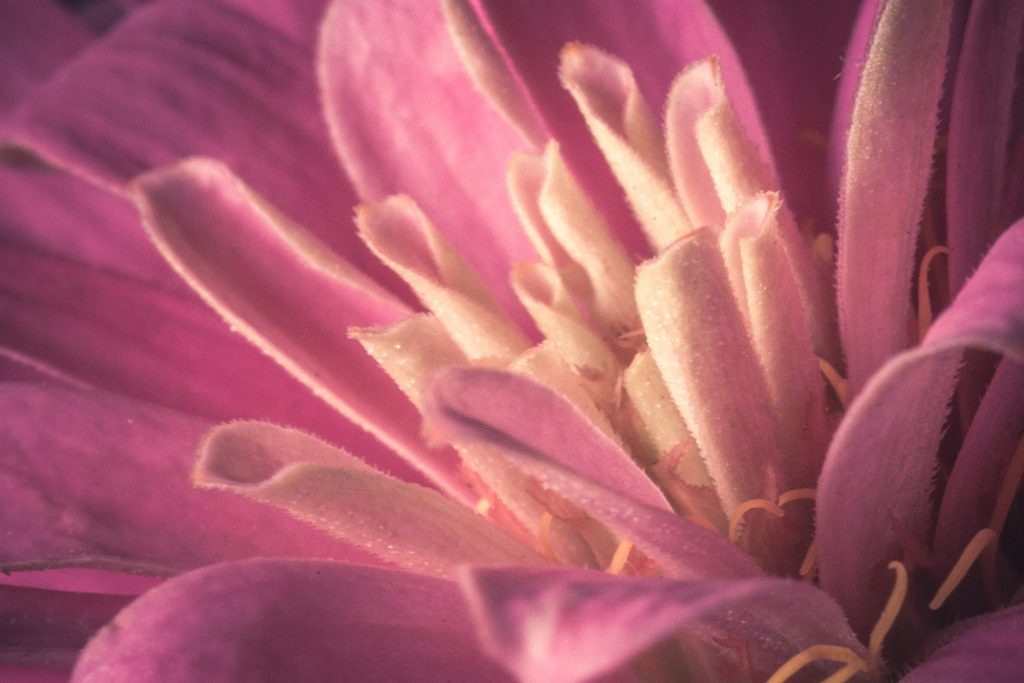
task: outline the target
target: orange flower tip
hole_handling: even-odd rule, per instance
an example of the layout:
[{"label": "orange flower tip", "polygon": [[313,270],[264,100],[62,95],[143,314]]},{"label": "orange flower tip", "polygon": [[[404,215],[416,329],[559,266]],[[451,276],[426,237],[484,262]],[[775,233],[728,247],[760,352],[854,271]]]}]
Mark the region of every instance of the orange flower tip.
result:
[{"label": "orange flower tip", "polygon": [[563,69],[569,60],[578,60],[583,58],[587,50],[587,46],[577,41],[570,41],[564,45],[560,53],[560,59]]},{"label": "orange flower tip", "polygon": [[619,541],[606,572],[612,575],[620,575],[627,563],[633,544],[627,540],[624,539]]}]

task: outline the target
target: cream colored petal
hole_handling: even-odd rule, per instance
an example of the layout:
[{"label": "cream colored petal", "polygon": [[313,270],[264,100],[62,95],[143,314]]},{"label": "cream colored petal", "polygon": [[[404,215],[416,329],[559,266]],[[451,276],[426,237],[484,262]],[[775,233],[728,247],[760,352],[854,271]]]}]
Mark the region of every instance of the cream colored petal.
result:
[{"label": "cream colored petal", "polygon": [[[729,213],[737,210],[761,192],[779,191],[779,181],[762,159],[727,98],[722,99],[697,121],[697,140],[724,209]],[[810,322],[816,353],[831,361],[838,360],[838,344],[834,330],[835,313],[830,283],[825,281],[821,272],[813,263],[810,248],[802,239],[789,209],[783,206],[779,215],[779,233],[796,280],[801,301]]]},{"label": "cream colored petal", "polygon": [[629,67],[620,60],[595,48],[572,43],[563,48],[560,70],[561,81],[576,101],[591,132],[623,189],[652,246],[659,251],[693,228],[676,198],[669,177],[660,130],[641,95]]},{"label": "cream colored petal", "polygon": [[525,376],[555,391],[571,403],[596,427],[624,451],[629,452],[622,439],[607,417],[595,403],[580,382],[579,378],[562,358],[549,340],[531,348],[520,356],[509,366],[510,370]]},{"label": "cream colored petal", "polygon": [[636,291],[638,306],[654,360],[683,418],[693,434],[727,513],[750,498],[774,499],[778,492],[781,457],[778,439],[771,416],[771,401],[764,377],[732,293],[716,235],[703,228],[678,241],[661,256],[639,267]]},{"label": "cream colored petal", "polygon": [[379,203],[363,205],[357,208],[356,220],[361,236],[373,252],[409,284],[426,307],[435,314],[464,353],[471,359],[509,360],[529,346],[527,340],[501,310],[487,292],[476,274],[407,196],[393,196]]},{"label": "cream colored petal", "polygon": [[747,205],[762,218],[759,222],[745,225],[751,229],[739,239],[753,341],[767,379],[775,416],[781,437],[787,475],[786,488],[813,487],[827,443],[828,433],[824,399],[824,384],[812,346],[806,319],[779,231],[779,198],[772,193],[757,198]]},{"label": "cream colored petal", "polygon": [[359,342],[367,352],[385,371],[413,403],[419,407],[424,383],[427,377],[441,368],[450,365],[466,365],[469,361],[445,331],[434,315],[421,314],[409,317],[389,327],[363,328],[353,328],[348,331],[349,337]]},{"label": "cream colored petal", "polygon": [[580,314],[572,300],[571,295],[559,278],[558,274],[549,267],[542,264],[523,263],[516,266],[512,274],[513,289],[541,332],[546,337],[572,370],[594,401],[606,412],[610,410],[621,371],[620,365],[611,350],[594,332]]},{"label": "cream colored petal", "polygon": [[587,301],[591,318],[606,335],[613,336],[624,331],[636,329],[639,321],[634,300],[631,293],[634,274],[634,265],[622,246],[613,238],[606,223],[574,178],[560,154],[556,143],[550,143],[545,151],[546,177],[539,196],[539,208],[552,233],[564,249],[588,276],[592,295]]},{"label": "cream colored petal", "polygon": [[517,151],[510,159],[507,170],[507,183],[512,204],[528,238],[537,254],[543,262],[557,268],[563,268],[572,261],[549,227],[540,209],[540,197],[548,172],[544,159],[537,155]]},{"label": "cream colored petal", "polygon": [[444,0],[442,7],[450,35],[464,66],[476,85],[492,105],[522,136],[529,143],[539,149],[547,138],[545,127],[538,114],[526,96],[526,90],[509,68],[506,62],[487,33],[467,0]]},{"label": "cream colored petal", "polygon": [[[382,367],[408,397],[419,407],[424,384],[431,375],[447,366],[468,364],[468,360],[446,333],[434,315],[424,314],[410,317],[390,327],[354,329],[348,331]],[[546,509],[530,492],[530,481],[517,469],[508,464],[500,454],[483,445],[455,445],[465,466],[497,499],[488,502],[502,504],[518,522],[510,532],[522,534],[523,529],[540,549],[537,537]],[[553,521],[549,531],[548,544],[559,559],[580,566],[596,566],[594,559],[583,539],[562,522]],[[492,522],[501,526],[504,520],[492,517]]]},{"label": "cream colored petal", "polygon": [[415,572],[448,577],[459,564],[544,564],[544,558],[470,511],[431,489],[410,484],[377,472],[352,456],[299,431],[257,422],[238,422],[220,426],[209,433],[202,445],[193,478],[198,486],[233,492],[283,509],[331,535],[360,546],[386,560]]},{"label": "cream colored petal", "polygon": [[711,176],[697,140],[696,122],[707,112],[723,100],[725,96],[717,58],[711,57],[689,66],[678,75],[671,86],[666,107],[665,121],[667,148],[672,178],[685,211],[695,226],[719,226],[724,223],[725,215]]}]

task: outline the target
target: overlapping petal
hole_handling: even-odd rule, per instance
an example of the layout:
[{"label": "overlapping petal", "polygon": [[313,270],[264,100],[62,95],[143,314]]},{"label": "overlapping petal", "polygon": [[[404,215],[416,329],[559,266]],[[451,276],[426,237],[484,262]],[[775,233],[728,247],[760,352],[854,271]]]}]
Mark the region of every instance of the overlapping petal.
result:
[{"label": "overlapping petal", "polygon": [[326,562],[252,560],[218,565],[169,581],[134,603],[93,639],[82,655],[72,678],[75,683],[133,683],[144,680],[160,680],[166,683],[192,683],[200,679],[228,683],[248,681],[327,681],[354,680],[383,683],[398,680],[440,681],[467,680],[486,682],[508,681],[508,677],[476,648],[472,624],[454,583],[400,572]]},{"label": "overlapping petal", "polygon": [[1018,605],[955,627],[956,634],[947,643],[940,647],[922,664],[901,680],[905,683],[954,683],[971,680],[986,681],[992,683],[1012,683],[1018,680],[1024,665],[1024,606]]},{"label": "overlapping petal", "polygon": [[472,569],[462,579],[475,617],[480,621],[484,646],[525,683],[559,680],[568,683],[587,680],[615,669],[677,631],[684,630],[709,640],[746,642],[750,670],[746,673],[757,680],[770,674],[793,653],[816,644],[833,644],[863,653],[863,649],[846,624],[841,610],[827,595],[804,583],[774,579],[731,581],[678,581],[618,578],[579,570],[539,569]]},{"label": "overlapping petal", "polygon": [[197,443],[209,426],[208,422],[163,409],[107,394],[8,383],[0,388],[0,440],[3,544],[0,562],[4,567],[91,566],[171,573],[223,560],[259,556],[316,557],[365,561],[368,556],[278,512],[222,492],[202,492],[190,486],[189,475]]},{"label": "overlapping petal", "polygon": [[819,482],[817,498],[817,549],[822,586],[840,601],[856,629],[863,634],[869,628],[886,596],[872,588],[872,575],[888,561],[899,558],[905,541],[926,542],[930,533],[931,499],[938,449],[961,353],[965,348],[978,348],[1007,355],[1019,363],[1024,357],[1024,235],[1024,220],[1018,222],[997,242],[950,308],[936,320],[921,346],[893,358],[873,378],[848,411],[831,444]]}]

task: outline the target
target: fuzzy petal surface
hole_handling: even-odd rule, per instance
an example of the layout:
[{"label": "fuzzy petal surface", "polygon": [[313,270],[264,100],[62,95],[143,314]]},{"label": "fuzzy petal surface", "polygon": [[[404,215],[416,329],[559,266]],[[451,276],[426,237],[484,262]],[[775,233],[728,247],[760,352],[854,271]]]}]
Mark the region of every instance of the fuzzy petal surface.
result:
[{"label": "fuzzy petal surface", "polygon": [[88,644],[71,679],[76,683],[130,683],[154,679],[169,683],[190,683],[200,680],[245,683],[284,681],[315,683],[345,680],[384,682],[399,680],[446,681],[456,680],[505,681],[509,678],[477,649],[470,619],[454,583],[383,569],[314,561],[258,560],[218,565],[171,580],[134,603]]}]

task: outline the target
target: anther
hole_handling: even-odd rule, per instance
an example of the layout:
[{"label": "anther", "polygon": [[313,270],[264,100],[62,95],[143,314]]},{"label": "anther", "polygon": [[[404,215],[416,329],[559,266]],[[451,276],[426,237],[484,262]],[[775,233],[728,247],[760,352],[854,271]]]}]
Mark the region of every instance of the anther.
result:
[{"label": "anther", "polygon": [[865,660],[847,647],[831,645],[814,645],[793,656],[788,660],[770,677],[766,683],[783,683],[788,680],[802,668],[817,661],[831,661],[841,663],[845,665],[836,675],[849,669],[849,673],[843,678],[835,679],[835,681],[844,681],[859,673],[866,672],[868,668]]},{"label": "anther", "polygon": [[842,377],[835,368],[827,361],[819,357],[817,357],[819,368],[831,386],[844,410],[848,407],[849,401],[849,387],[847,379]]},{"label": "anther", "polygon": [[634,544],[629,541],[624,539],[618,543],[606,572],[612,575],[619,575],[625,567]]},{"label": "anther", "polygon": [[926,252],[922,260],[918,275],[918,326],[919,340],[923,339],[933,321],[933,314],[928,283],[929,272],[932,262],[937,255],[949,253],[948,248],[940,245],[933,247]]},{"label": "anther", "polygon": [[892,591],[884,608],[874,626],[869,637],[868,669],[875,672],[882,664],[882,646],[904,603],[907,593],[908,575],[905,567],[900,561],[892,561],[887,566],[896,572],[896,579]]},{"label": "anther", "polygon": [[735,544],[738,540],[740,525],[746,513],[754,509],[759,509],[767,511],[777,517],[783,517],[785,513],[777,503],[766,499],[750,499],[736,507],[730,518],[729,529],[729,540]]},{"label": "anther", "polygon": [[942,606],[958,585],[962,582],[980,554],[991,544],[998,540],[998,535],[993,529],[985,528],[976,533],[966,547],[929,604],[930,610],[937,610]]}]

